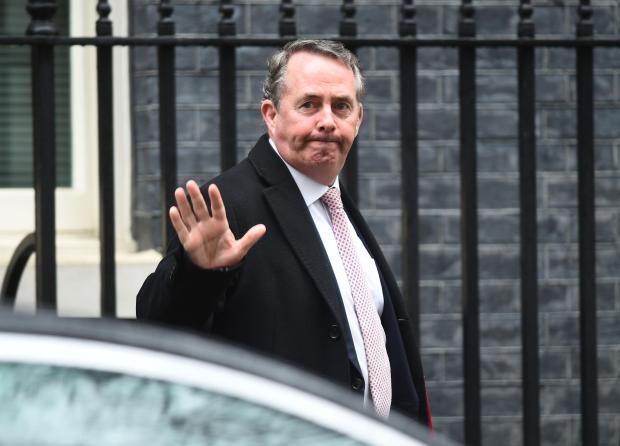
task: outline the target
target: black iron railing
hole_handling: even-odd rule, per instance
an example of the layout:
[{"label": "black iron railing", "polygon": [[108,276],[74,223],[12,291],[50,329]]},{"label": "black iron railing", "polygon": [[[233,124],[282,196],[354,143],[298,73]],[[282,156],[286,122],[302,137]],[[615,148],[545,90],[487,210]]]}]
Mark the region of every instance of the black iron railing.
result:
[{"label": "black iron railing", "polygon": [[[578,5],[576,35],[559,38],[537,38],[532,17],[534,9],[529,0],[520,0],[518,29],[514,38],[488,38],[476,36],[476,10],[471,0],[462,0],[457,37],[427,38],[417,36],[416,9],[412,0],[402,0],[399,36],[380,38],[357,37],[354,1],[343,0],[339,35],[333,37],[355,51],[361,47],[396,47],[400,54],[403,287],[412,315],[419,315],[419,292],[417,70],[417,50],[423,47],[457,48],[459,57],[461,221],[465,398],[465,441],[472,446],[481,443],[479,292],[477,196],[476,50],[483,47],[516,47],[518,60],[519,156],[521,226],[521,281],[524,445],[540,445],[540,406],[539,402],[537,244],[535,101],[535,49],[542,47],[568,47],[576,50],[580,301],[581,327],[582,436],[584,445],[598,445],[596,342],[596,310],[594,213],[593,48],[620,47],[620,38],[597,38],[593,36],[592,11],[589,0],[581,0]],[[158,48],[162,225],[162,246],[166,246],[172,232],[167,214],[177,182],[175,52],[178,46],[210,46],[219,49],[221,169],[235,165],[237,140],[235,81],[237,48],[247,46],[279,46],[296,36],[294,1],[281,0],[280,38],[237,36],[231,0],[221,0],[219,37],[176,37],[172,1],[160,0],[157,37],[113,37],[109,5],[106,0],[95,2],[98,14],[95,37],[57,36],[54,24],[55,2],[50,0],[29,0],[26,7],[32,19],[26,36],[0,36],[0,45],[25,45],[31,47],[36,228],[18,247],[5,277],[1,296],[4,301],[13,301],[25,263],[31,253],[36,252],[36,301],[38,307],[56,308],[55,220],[54,71],[54,48],[58,46],[88,45],[97,47],[99,135],[99,172],[101,259],[101,314],[115,317],[116,303],[113,159],[112,49],[117,46],[154,46]],[[353,196],[357,197],[357,158],[353,149],[347,165],[346,180]],[[415,328],[419,332],[419,320],[414,319]]]}]

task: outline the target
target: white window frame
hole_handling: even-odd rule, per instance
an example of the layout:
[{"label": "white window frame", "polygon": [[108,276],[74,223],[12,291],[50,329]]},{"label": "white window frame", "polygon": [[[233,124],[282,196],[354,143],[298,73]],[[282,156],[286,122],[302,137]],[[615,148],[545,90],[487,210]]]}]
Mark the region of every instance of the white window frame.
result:
[{"label": "white window frame", "polygon": [[[98,235],[98,178],[97,161],[98,145],[96,68],[96,49],[91,46],[72,46],[70,50],[71,114],[71,130],[72,178],[71,187],[60,187],[56,189],[56,229],[59,236],[77,236],[96,239]],[[129,81],[129,47],[114,47],[113,52],[113,70],[114,134],[115,211],[117,247],[123,251],[135,251],[134,244],[130,234],[130,210],[131,166],[130,92]],[[0,239],[18,240],[28,233],[34,231],[34,188],[5,188],[0,190],[0,209],[8,210],[6,218],[0,219]],[[81,0],[70,0],[70,36],[94,36],[97,16],[94,3]],[[114,36],[128,36],[128,13],[127,0],[110,0],[111,16]]]}]

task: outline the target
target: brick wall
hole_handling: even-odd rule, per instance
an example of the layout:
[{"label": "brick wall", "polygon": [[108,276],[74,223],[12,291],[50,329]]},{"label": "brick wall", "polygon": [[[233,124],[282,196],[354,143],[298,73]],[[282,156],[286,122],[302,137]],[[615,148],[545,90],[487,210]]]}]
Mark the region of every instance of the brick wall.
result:
[{"label": "brick wall", "polygon": [[[516,53],[514,49],[478,49],[478,157],[482,407],[484,444],[521,445],[519,241]],[[543,445],[580,444],[578,283],[577,262],[575,63],[574,49],[537,49],[537,158],[538,168],[541,400]],[[420,224],[421,310],[422,352],[437,429],[456,439],[463,439],[462,355],[459,223],[458,91],[457,50],[426,47],[419,50]],[[595,50],[596,211],[599,362],[600,445],[618,445],[620,438],[620,48]],[[366,48],[359,51],[369,86],[359,147],[360,205],[396,273],[400,274],[400,161],[398,53],[393,48]],[[219,173],[219,135],[217,53],[213,48],[180,48],[177,53],[179,182],[192,178],[203,181]],[[159,228],[157,87],[155,49],[134,49],[132,58],[135,168],[133,230],[141,248],[157,246]],[[237,80],[239,157],[247,151],[264,128],[258,110],[261,83],[270,49],[239,48]],[[278,30],[279,1],[270,0],[234,1],[239,34],[275,36]],[[396,35],[401,2],[392,0],[357,0],[357,18],[359,35]],[[300,35],[337,35],[340,16],[339,1],[297,0],[297,24]],[[416,1],[419,35],[456,35],[459,1],[450,0]],[[218,1],[176,1],[174,16],[178,34],[217,33]],[[575,1],[537,1],[534,16],[538,35],[573,35],[576,18]],[[476,1],[479,35],[515,35],[518,1]],[[620,8],[616,0],[593,1],[596,34],[620,35]],[[154,34],[158,15],[155,1],[135,0],[132,4],[134,35]]]}]

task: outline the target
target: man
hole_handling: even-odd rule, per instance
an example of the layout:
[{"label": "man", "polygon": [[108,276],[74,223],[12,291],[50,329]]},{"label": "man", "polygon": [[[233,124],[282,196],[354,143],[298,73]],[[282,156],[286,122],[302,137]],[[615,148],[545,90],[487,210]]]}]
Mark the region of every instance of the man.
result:
[{"label": "man", "polygon": [[356,207],[338,184],[338,177],[363,119],[363,81],[356,57],[340,44],[331,41],[303,40],[289,43],[270,59],[261,112],[269,134],[261,137],[246,159],[201,188],[193,180],[187,183],[188,198],[182,187],[175,191],[177,206],[170,209],[170,217],[179,239],[140,290],[137,300],[137,318],[196,328],[265,353],[317,373],[356,392],[384,418],[392,407],[430,426],[430,418],[420,358],[397,284],[372,234]]}]

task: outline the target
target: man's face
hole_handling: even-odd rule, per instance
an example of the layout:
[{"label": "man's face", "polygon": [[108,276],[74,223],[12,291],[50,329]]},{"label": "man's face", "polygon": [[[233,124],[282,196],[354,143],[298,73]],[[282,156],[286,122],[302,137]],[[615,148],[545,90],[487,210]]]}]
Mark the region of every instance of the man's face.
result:
[{"label": "man's face", "polygon": [[331,185],[342,168],[362,120],[363,114],[362,107],[356,98],[356,86],[353,71],[338,60],[306,52],[297,52],[290,57],[278,109],[270,99],[262,102],[261,111],[269,133],[282,157],[295,168],[316,181],[326,185]]}]

